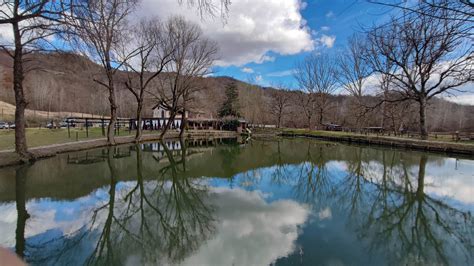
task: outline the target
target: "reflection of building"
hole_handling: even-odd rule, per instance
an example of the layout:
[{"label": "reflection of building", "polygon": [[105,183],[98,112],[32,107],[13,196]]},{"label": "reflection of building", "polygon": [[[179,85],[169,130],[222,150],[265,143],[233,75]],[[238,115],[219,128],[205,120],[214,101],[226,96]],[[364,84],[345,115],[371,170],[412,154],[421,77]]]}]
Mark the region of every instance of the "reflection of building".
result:
[{"label": "reflection of building", "polygon": [[182,149],[180,141],[166,141],[168,142],[164,142],[163,144],[159,142],[153,143],[145,143],[141,144],[141,147],[143,151],[150,152],[161,152],[165,151],[165,147],[162,146],[165,145],[167,149],[167,150],[171,151],[180,150]]}]

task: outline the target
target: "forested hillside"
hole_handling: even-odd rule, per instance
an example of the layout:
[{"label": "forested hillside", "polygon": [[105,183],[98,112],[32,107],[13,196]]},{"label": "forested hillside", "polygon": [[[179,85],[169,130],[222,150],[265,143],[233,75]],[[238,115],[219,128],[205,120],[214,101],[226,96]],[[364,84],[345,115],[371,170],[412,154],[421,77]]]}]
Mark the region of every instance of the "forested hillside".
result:
[{"label": "forested hillside", "polygon": [[[53,53],[51,54],[32,54],[27,64],[27,72],[25,82],[28,104],[28,109],[32,109],[55,112],[59,111],[89,113],[107,116],[109,111],[107,96],[107,91],[92,80],[101,78],[103,68],[81,56],[68,53]],[[217,117],[218,110],[225,97],[225,88],[233,82],[238,89],[241,115],[251,123],[277,124],[281,115],[281,125],[288,127],[308,127],[310,119],[306,116],[303,104],[306,94],[294,91],[282,91],[271,88],[264,88],[233,79],[229,77],[208,77],[199,79],[201,90],[194,95],[191,109],[205,113],[208,117]],[[317,121],[322,114],[323,123],[334,123],[349,127],[382,126],[389,128],[398,129],[402,126],[416,130],[418,121],[416,105],[408,102],[387,104],[377,106],[378,101],[376,97],[368,96],[364,97],[364,106],[375,108],[354,108],[355,102],[352,96],[342,95],[330,95],[328,107],[322,112],[317,113],[310,121]],[[460,105],[436,98],[429,104],[428,119],[428,126],[430,131],[474,131],[474,107]],[[12,59],[1,52],[0,57],[0,100],[14,104],[14,96],[12,88]],[[125,89],[124,82],[125,75],[121,74],[123,79],[118,81],[117,99],[119,107],[118,111],[119,117],[131,117],[135,115],[136,105],[135,100],[131,93]],[[158,102],[151,92],[146,99],[145,117],[151,115],[151,107]],[[151,90],[158,90],[156,83]],[[382,108],[385,108],[385,118],[383,115]]]}]

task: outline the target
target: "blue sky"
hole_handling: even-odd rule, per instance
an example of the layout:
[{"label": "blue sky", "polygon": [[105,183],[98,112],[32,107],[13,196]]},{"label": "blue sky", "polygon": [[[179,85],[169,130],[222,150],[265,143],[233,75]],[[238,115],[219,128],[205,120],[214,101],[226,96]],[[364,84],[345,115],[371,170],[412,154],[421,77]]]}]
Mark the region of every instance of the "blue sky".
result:
[{"label": "blue sky", "polygon": [[337,53],[344,49],[347,40],[354,32],[360,32],[363,26],[369,26],[375,23],[379,23],[390,15],[386,8],[379,5],[371,4],[364,0],[312,0],[306,2],[306,7],[300,11],[301,14],[305,21],[306,25],[311,31],[312,38],[317,39],[323,36],[327,36],[334,39],[334,44],[329,46],[325,45],[317,45],[312,51],[303,51],[289,55],[282,55],[276,52],[270,51],[266,55],[273,57],[275,61],[269,61],[261,63],[248,63],[242,66],[237,66],[215,67],[215,74],[229,76],[246,81],[250,78],[256,79],[262,85],[270,85],[274,83],[283,83],[292,87],[296,85],[291,73],[295,63],[301,60],[308,54],[313,52],[328,53]]},{"label": "blue sky", "polygon": [[[379,22],[388,17],[387,8],[379,5],[369,3],[365,0],[232,0],[227,17],[224,24],[219,14],[213,18],[202,19],[197,13],[195,8],[185,5],[179,5],[177,0],[141,0],[141,6],[138,10],[139,17],[156,16],[162,19],[174,15],[180,15],[191,21],[200,25],[205,36],[212,40],[216,41],[220,48],[220,56],[214,71],[215,76],[230,76],[245,81],[251,77],[260,85],[266,86],[276,83],[284,83],[289,86],[296,87],[291,72],[297,62],[309,53],[336,53],[345,47],[347,38],[356,31],[360,31],[362,25],[369,25]],[[218,5],[220,0],[212,0]]]}]

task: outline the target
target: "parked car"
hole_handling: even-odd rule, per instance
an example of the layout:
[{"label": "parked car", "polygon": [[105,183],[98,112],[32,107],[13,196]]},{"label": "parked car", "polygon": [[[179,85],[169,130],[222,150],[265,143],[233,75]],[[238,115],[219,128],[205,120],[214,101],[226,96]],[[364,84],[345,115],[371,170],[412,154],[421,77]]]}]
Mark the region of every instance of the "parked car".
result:
[{"label": "parked car", "polygon": [[0,122],[0,129],[8,129],[8,123],[4,122]]},{"label": "parked car", "polygon": [[53,122],[49,122],[46,124],[46,128],[51,129],[52,129],[56,128],[56,124]]},{"label": "parked car", "polygon": [[[59,125],[60,128],[67,128],[67,126],[68,128],[68,123],[63,121],[64,122],[60,122]],[[71,128],[72,126],[73,125],[69,125]]]},{"label": "parked car", "polygon": [[13,123],[9,123],[8,128],[11,129],[15,129],[16,127],[17,126]]}]

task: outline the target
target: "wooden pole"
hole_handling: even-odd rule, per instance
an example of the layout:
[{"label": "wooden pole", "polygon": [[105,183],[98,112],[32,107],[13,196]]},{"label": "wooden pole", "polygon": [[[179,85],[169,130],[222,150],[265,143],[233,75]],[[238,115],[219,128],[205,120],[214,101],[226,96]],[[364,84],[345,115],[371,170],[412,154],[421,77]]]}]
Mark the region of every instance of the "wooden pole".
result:
[{"label": "wooden pole", "polygon": [[88,120],[86,117],[85,121],[86,127],[86,137],[88,138],[89,137],[88,128]]},{"label": "wooden pole", "polygon": [[68,134],[68,138],[71,138],[70,131],[70,122],[68,118],[67,120],[67,124]]}]

